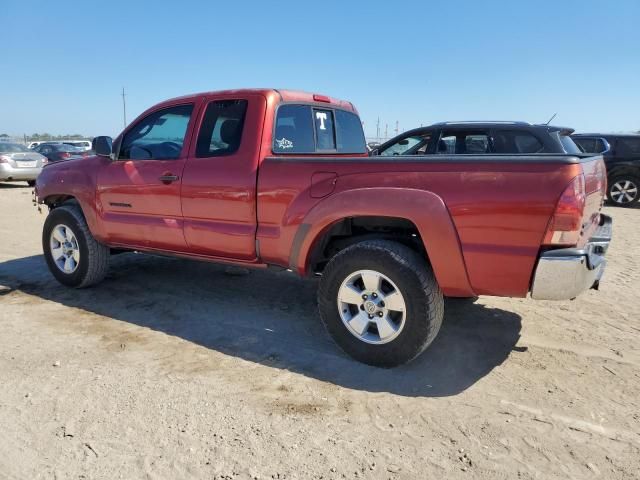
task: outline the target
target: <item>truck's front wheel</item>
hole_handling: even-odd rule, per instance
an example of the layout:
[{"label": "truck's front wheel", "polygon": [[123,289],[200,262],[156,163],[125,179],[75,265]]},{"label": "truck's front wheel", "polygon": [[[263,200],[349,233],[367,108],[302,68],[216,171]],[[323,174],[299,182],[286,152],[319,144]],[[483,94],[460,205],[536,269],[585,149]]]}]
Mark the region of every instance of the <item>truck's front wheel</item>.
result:
[{"label": "truck's front wheel", "polygon": [[96,241],[92,235],[81,211],[77,205],[70,204],[58,207],[50,212],[44,224],[42,242],[44,255],[49,268],[54,277],[62,284],[73,287],[82,288],[90,286],[102,280],[106,274],[109,262],[110,249]]},{"label": "truck's front wheel", "polygon": [[443,296],[431,269],[425,260],[413,250],[399,243],[383,240],[375,240],[358,243],[339,252],[329,263],[323,273],[319,288],[318,297],[320,315],[328,331],[337,344],[347,353],[359,361],[379,367],[393,367],[409,362],[426,349],[434,339],[440,328],[444,311]]}]

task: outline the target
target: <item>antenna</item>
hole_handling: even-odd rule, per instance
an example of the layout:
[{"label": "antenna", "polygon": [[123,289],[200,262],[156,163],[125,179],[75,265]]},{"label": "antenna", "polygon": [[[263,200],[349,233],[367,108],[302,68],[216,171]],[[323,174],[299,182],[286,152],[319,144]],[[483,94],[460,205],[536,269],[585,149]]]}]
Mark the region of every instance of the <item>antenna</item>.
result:
[{"label": "antenna", "polygon": [[123,86],[121,97],[122,95],[123,109],[123,119],[124,127],[125,129],[127,125],[126,114],[126,109],[125,90]]},{"label": "antenna", "polygon": [[554,113],[550,119],[545,123],[545,125],[549,125],[552,120],[556,117],[557,113],[558,112]]}]

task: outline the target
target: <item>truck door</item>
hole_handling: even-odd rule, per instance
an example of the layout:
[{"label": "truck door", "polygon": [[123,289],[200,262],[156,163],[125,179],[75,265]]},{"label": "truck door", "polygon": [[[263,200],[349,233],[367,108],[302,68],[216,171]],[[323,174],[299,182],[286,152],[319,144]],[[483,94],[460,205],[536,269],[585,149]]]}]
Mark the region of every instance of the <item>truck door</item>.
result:
[{"label": "truck door", "polygon": [[184,234],[190,252],[207,256],[222,257],[251,262],[257,259],[255,242],[257,225],[256,204],[256,189],[258,162],[266,105],[266,99],[260,95],[238,95],[225,94],[207,97],[201,117],[196,125],[197,133],[191,146],[183,174],[182,193],[182,210],[184,217]]},{"label": "truck door", "polygon": [[102,168],[98,175],[97,190],[97,201],[101,208],[105,231],[109,242],[129,246],[176,251],[184,251],[186,247],[183,231],[180,192],[186,154],[189,147],[188,135],[196,107],[192,102],[158,109],[150,113],[134,124],[124,133],[117,152],[117,158]]}]

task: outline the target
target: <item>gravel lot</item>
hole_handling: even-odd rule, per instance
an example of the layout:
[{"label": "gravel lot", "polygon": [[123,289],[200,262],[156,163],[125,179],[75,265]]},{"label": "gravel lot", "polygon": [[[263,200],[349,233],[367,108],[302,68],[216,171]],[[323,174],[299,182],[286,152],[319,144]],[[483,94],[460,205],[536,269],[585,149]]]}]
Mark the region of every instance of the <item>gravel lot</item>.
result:
[{"label": "gravel lot", "polygon": [[476,301],[448,300],[443,330],[430,349],[410,366],[382,371],[354,362],[341,353],[325,334],[315,308],[315,283],[284,273],[230,271],[218,265],[130,254],[113,256],[111,274],[99,287],[78,291],[61,287],[48,272],[41,254],[40,237],[44,218],[31,203],[31,188],[0,182],[0,479],[57,479],[322,478],[423,479],[428,478],[535,479],[576,478],[640,479],[640,209],[606,208],[614,220],[614,240],[601,290],[588,292],[577,300],[557,303],[483,297]]}]

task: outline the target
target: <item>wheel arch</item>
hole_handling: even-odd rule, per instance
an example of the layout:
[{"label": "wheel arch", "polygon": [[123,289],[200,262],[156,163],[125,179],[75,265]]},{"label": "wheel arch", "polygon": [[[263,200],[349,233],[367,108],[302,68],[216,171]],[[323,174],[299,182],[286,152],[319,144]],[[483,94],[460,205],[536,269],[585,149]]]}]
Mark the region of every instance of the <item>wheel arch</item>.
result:
[{"label": "wheel arch", "polygon": [[79,196],[67,193],[52,193],[41,199],[41,203],[46,204],[50,211],[64,205],[76,205],[80,210],[87,223],[87,224],[92,235],[98,239],[101,239],[99,225],[97,221],[94,209],[85,201]]},{"label": "wheel arch", "polygon": [[[452,219],[442,199],[432,192],[414,189],[380,187],[348,190],[335,194],[319,203],[307,213],[297,230],[292,247],[290,259],[290,269],[307,276],[318,260],[319,254],[338,237],[344,246],[340,245],[337,251],[359,241],[374,238],[392,239],[408,245],[422,254],[431,265],[437,280],[444,294],[450,296],[467,297],[475,295],[469,281],[459,239]],[[358,235],[352,235],[347,228],[359,227]],[[360,227],[364,224],[379,227],[377,231]]]},{"label": "wheel arch", "polygon": [[640,166],[628,164],[620,164],[611,166],[607,173],[607,177],[609,181],[617,176],[624,175],[628,175],[640,179]]}]

